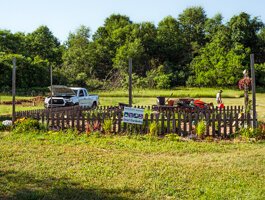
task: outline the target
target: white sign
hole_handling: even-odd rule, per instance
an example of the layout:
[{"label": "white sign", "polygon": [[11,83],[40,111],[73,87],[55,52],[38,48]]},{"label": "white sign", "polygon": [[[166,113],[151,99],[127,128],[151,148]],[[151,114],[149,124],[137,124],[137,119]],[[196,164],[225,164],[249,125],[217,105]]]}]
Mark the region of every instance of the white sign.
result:
[{"label": "white sign", "polygon": [[129,107],[124,107],[123,116],[123,122],[127,123],[136,124],[143,124],[144,113],[144,109],[135,108]]}]

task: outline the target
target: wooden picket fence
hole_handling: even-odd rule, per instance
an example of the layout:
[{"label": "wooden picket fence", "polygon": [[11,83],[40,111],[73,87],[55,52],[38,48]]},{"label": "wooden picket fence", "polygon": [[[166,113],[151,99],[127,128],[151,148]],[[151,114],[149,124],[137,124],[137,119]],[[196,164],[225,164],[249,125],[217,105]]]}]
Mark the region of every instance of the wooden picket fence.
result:
[{"label": "wooden picket fence", "polygon": [[[154,111],[154,107],[150,106],[137,106],[137,108],[144,108],[146,112],[144,116],[143,123],[142,125],[128,124],[123,122],[123,110],[118,107],[108,106],[103,106],[99,107],[95,110],[91,110],[90,108],[82,108],[78,106],[73,107],[59,108],[16,112],[16,118],[28,117],[36,119],[45,124],[51,129],[61,129],[74,128],[81,132],[96,131],[106,132],[106,131],[117,134],[128,132],[132,133],[133,132],[141,134],[145,134],[150,132],[150,123],[156,123],[158,128],[158,135],[164,135],[170,133],[175,133],[184,136],[195,134],[195,128],[197,123],[203,120],[206,126],[205,136],[222,137],[227,137],[240,129],[241,127],[250,126],[253,120],[249,114],[243,114],[243,106],[231,106],[223,109],[215,108],[213,110],[209,111],[196,110],[192,112],[188,112],[182,109],[179,109],[175,107],[160,107]],[[110,130],[104,130],[103,125],[108,120],[111,124]]]}]

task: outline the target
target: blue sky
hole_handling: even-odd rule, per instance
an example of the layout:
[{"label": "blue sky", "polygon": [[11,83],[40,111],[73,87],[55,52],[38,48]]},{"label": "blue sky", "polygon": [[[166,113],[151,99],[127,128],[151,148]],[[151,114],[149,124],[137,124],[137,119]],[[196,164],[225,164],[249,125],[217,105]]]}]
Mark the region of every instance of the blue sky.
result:
[{"label": "blue sky", "polygon": [[221,13],[224,18],[224,22],[226,22],[234,15],[236,15],[243,11],[251,15],[252,17],[257,16],[265,23],[265,0],[0,0],[0,29],[7,29],[13,32],[21,31],[22,32],[28,33],[33,31],[41,25],[47,25],[56,37],[62,42],[67,39],[69,32],[73,32],[81,25],[87,26],[91,29],[92,33],[96,31],[99,26],[103,25],[105,19],[114,13],[128,15],[133,22],[138,22],[149,21],[155,23],[155,25],[165,17],[170,15],[176,18],[185,9],[191,6],[202,6],[204,9],[208,17],[213,17],[216,13]]}]

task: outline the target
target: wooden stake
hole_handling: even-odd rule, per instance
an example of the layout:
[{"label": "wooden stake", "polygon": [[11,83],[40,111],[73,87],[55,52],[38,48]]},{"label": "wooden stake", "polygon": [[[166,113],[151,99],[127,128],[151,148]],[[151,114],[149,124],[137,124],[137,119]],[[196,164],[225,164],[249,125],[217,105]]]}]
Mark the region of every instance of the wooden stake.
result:
[{"label": "wooden stake", "polygon": [[252,86],[252,101],[253,117],[253,128],[257,128],[257,120],[256,105],[256,92],[255,77],[254,61],[254,54],[251,54],[250,57],[251,66],[251,70]]},{"label": "wooden stake", "polygon": [[131,108],[132,104],[132,58],[129,58],[129,105]]},{"label": "wooden stake", "polygon": [[12,123],[14,126],[15,119],[16,121],[15,117],[16,119],[15,114],[15,103],[16,87],[16,58],[13,58],[12,62],[13,62],[12,80]]}]

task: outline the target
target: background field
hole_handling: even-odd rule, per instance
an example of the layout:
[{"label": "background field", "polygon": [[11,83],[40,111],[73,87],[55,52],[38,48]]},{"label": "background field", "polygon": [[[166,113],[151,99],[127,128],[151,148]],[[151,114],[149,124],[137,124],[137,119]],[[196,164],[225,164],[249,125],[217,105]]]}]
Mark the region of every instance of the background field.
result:
[{"label": "background field", "polygon": [[[145,90],[135,89],[133,92],[133,105],[152,105],[156,104],[156,96],[163,96],[172,98],[185,97],[191,97],[202,100],[209,103],[212,102],[216,105],[215,96],[218,90],[213,88],[177,88],[173,90]],[[127,91],[123,90],[116,91],[100,91],[94,92],[99,95],[100,101],[100,105],[105,106],[116,105],[120,102],[124,103],[128,103],[128,96]],[[244,105],[243,92],[238,90],[224,89],[223,96],[223,101],[226,106],[235,105]],[[265,93],[257,93],[257,105],[258,119],[265,120]],[[17,105],[16,108],[17,111],[25,110],[40,109],[44,109],[43,102],[34,106],[31,104],[21,105]],[[4,115],[11,114],[12,110],[12,105],[0,105],[0,115]],[[5,95],[0,95],[0,102],[5,101],[11,101],[13,97]],[[28,97],[18,96],[17,99],[29,99],[33,97]]]}]

